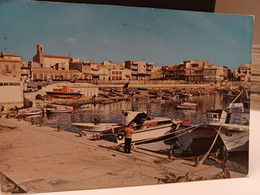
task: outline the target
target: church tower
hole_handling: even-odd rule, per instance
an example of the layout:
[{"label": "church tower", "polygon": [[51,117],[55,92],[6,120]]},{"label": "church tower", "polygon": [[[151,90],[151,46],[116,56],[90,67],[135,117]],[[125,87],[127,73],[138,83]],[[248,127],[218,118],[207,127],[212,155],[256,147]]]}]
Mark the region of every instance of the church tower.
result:
[{"label": "church tower", "polygon": [[44,58],[43,45],[39,44],[37,46],[37,62],[41,64],[42,66],[44,63]]}]

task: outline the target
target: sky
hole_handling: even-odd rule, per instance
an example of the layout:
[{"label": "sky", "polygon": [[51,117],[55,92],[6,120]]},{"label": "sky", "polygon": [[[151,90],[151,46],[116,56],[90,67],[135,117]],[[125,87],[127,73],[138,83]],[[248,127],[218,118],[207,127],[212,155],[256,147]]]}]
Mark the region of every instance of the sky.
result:
[{"label": "sky", "polygon": [[81,62],[87,60],[99,63],[106,60],[121,63],[127,60],[152,62],[156,65],[163,65],[178,64],[186,60],[192,60],[201,59],[205,61],[210,61],[214,64],[231,68],[236,69],[241,65],[251,63],[251,54],[253,31],[253,16],[208,13],[159,9],[101,5],[93,5],[66,3],[36,2],[32,1],[0,0],[0,52],[4,51],[10,53],[22,56],[22,61],[31,61],[36,52],[36,44],[44,44],[44,54],[48,55],[65,56],[70,56],[74,58],[80,58]]}]

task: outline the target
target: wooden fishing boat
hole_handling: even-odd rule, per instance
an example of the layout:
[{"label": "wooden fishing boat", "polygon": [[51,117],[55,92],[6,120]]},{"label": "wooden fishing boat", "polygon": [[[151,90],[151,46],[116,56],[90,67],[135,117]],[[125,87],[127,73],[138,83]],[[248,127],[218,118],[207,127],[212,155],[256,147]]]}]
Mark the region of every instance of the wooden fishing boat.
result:
[{"label": "wooden fishing boat", "polygon": [[216,131],[220,131],[220,136],[225,146],[225,148],[228,152],[239,151],[248,151],[249,135],[249,118],[250,104],[249,100],[245,100],[241,102],[235,102],[241,94],[242,92],[228,105],[227,109],[211,111],[206,113],[207,119],[207,123],[205,123]]},{"label": "wooden fishing boat", "polygon": [[73,110],[74,109],[66,108],[61,109],[63,108],[46,108],[46,114],[52,114],[67,113],[71,113]]},{"label": "wooden fishing boat", "polygon": [[195,103],[186,102],[182,102],[180,105],[176,106],[176,109],[183,110],[196,110],[197,108],[197,104]]},{"label": "wooden fishing boat", "polygon": [[42,115],[43,113],[44,112],[40,109],[28,109],[26,110],[25,110],[19,113],[20,114],[24,114],[22,115],[27,116]]},{"label": "wooden fishing boat", "polygon": [[51,99],[56,98],[73,99],[77,99],[82,96],[82,94],[78,92],[73,92],[75,91],[70,90],[68,86],[63,86],[63,88],[61,89],[53,89],[53,91],[49,92],[48,91],[46,92],[47,96],[47,100],[53,100]]}]

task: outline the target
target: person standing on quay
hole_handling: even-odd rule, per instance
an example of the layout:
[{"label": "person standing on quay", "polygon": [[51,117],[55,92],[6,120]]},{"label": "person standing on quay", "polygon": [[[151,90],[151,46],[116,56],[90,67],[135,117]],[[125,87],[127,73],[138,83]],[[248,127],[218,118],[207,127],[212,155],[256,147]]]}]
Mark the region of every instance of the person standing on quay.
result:
[{"label": "person standing on quay", "polygon": [[131,126],[127,126],[124,130],[125,138],[125,143],[124,152],[127,153],[131,153],[131,149],[132,135],[133,134],[135,133],[134,128],[130,125]]}]

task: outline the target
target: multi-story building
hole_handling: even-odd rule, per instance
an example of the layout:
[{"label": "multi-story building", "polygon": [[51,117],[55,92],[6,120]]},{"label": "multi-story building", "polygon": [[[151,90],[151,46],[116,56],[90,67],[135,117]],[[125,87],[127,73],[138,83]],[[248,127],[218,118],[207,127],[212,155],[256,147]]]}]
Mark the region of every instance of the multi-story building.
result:
[{"label": "multi-story building", "polygon": [[151,72],[151,79],[155,79],[154,80],[158,79],[162,79],[163,77],[163,67],[165,66],[154,66],[152,71]]},{"label": "multi-story building", "polygon": [[48,68],[52,68],[54,70],[69,70],[69,62],[74,60],[72,58],[68,56],[60,56],[44,55],[44,49],[43,45],[39,45],[41,44],[37,45],[37,53],[33,58],[33,62],[37,62],[42,67]]},{"label": "multi-story building", "polygon": [[186,82],[198,83],[206,81],[223,81],[228,79],[228,68],[225,66],[221,66],[213,65],[212,66],[210,61],[204,61],[200,59],[198,59],[194,62],[195,61],[187,61],[185,60],[181,63],[177,65],[170,65],[163,67],[162,68],[163,79],[181,80],[188,81]]},{"label": "multi-story building", "polygon": [[129,80],[131,77],[131,70],[127,69],[111,69],[110,74],[110,80]]},{"label": "multi-story building", "polygon": [[225,66],[209,65],[204,67],[204,80],[207,81],[212,81],[216,82],[223,81],[228,79],[228,68]]},{"label": "multi-story building", "polygon": [[95,66],[96,64],[96,63],[89,61],[82,61],[84,62],[77,61],[79,62],[75,61],[73,61],[69,63],[69,69],[72,70],[76,70],[80,71],[83,75],[83,79],[87,80],[91,80],[92,78],[92,73],[91,75],[92,71],[91,68]]},{"label": "multi-story building", "polygon": [[183,62],[178,65],[170,66],[169,67],[165,74],[171,79],[178,80],[184,80],[188,82],[201,82],[204,80],[203,73],[204,61],[200,60],[202,59],[197,59],[195,62],[191,61],[184,60]]},{"label": "multi-story building", "polygon": [[11,108],[10,107],[18,106],[19,107],[23,106],[24,97],[23,92],[23,85],[19,78],[12,78],[4,76],[1,76],[0,79],[0,92],[1,90],[0,97],[0,105]]},{"label": "multi-story building", "polygon": [[5,54],[5,52],[2,52],[0,56],[0,75],[6,76],[9,77],[15,77],[20,78],[21,76],[21,56],[16,55],[12,54]]},{"label": "multi-story building", "polygon": [[[176,68],[177,70],[178,65],[169,65],[161,67],[161,78],[168,80],[175,80],[177,79],[176,75],[177,73]],[[159,72],[157,71],[158,73],[156,74],[159,74]],[[153,75],[152,77],[154,77]]]},{"label": "multi-story building", "polygon": [[150,79],[151,77],[151,73],[153,69],[154,64],[152,63],[137,61],[125,61],[125,68],[127,68],[131,70],[131,79],[137,80],[141,80]]},{"label": "multi-story building", "polygon": [[22,62],[21,65],[21,74],[22,80],[26,82],[31,80],[31,66],[29,65],[32,65],[28,62]]},{"label": "multi-story building", "polygon": [[238,79],[238,71],[233,69],[228,69],[228,80],[231,81],[237,81]]},{"label": "multi-story building", "polygon": [[203,62],[200,60],[196,60],[195,62],[191,61],[185,61],[183,62],[185,70],[184,73],[184,80],[190,82],[202,82],[204,80],[203,67]]},{"label": "multi-story building", "polygon": [[240,66],[238,69],[238,73],[239,81],[251,81],[251,64],[247,64]]},{"label": "multi-story building", "polygon": [[71,81],[79,79],[82,79],[83,76],[81,72],[77,70],[54,70],[50,68],[46,68],[42,67],[43,68],[32,68],[31,71],[32,76],[31,80],[34,81]]}]

